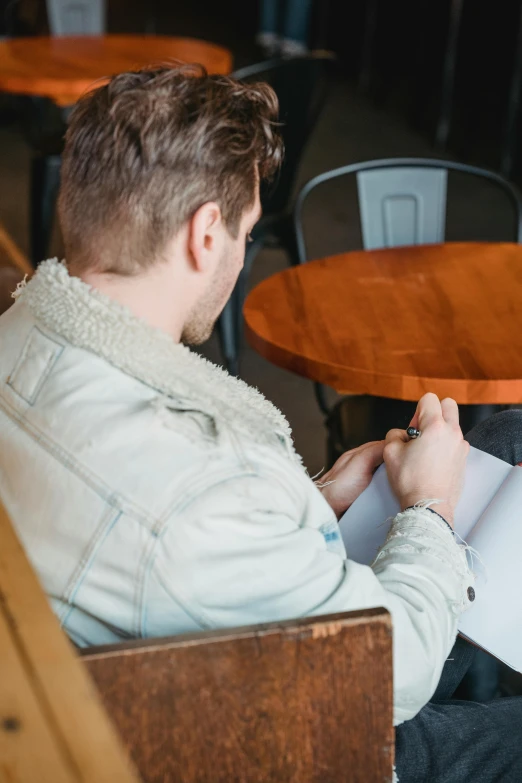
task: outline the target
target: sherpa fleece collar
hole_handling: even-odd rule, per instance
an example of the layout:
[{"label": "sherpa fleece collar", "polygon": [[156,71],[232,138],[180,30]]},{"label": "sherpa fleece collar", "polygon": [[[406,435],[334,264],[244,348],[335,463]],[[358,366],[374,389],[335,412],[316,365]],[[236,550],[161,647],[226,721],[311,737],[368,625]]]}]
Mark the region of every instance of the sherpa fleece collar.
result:
[{"label": "sherpa fleece collar", "polygon": [[273,443],[275,433],[291,441],[291,429],[284,415],[256,389],[191,351],[187,347],[173,341],[170,336],[134,316],[129,310],[85,283],[77,277],[70,276],[64,262],[53,259],[41,263],[32,279],[26,284],[20,286],[14,297],[28,306],[36,318],[46,327],[74,345],[100,356],[124,372],[167,395],[187,398],[219,418],[224,418],[232,427],[259,442]]}]

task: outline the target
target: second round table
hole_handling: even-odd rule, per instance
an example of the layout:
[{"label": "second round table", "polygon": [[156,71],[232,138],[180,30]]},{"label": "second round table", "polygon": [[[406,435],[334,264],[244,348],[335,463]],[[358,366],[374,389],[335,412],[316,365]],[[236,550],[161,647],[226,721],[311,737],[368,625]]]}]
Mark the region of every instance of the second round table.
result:
[{"label": "second round table", "polygon": [[256,286],[246,300],[244,311],[247,337],[253,348],[271,362],[343,393],[367,394],[403,400],[417,400],[427,391],[454,398],[459,404],[512,404],[522,402],[522,246],[514,244],[472,243],[450,243],[438,245],[351,252],[311,262],[282,271]]}]

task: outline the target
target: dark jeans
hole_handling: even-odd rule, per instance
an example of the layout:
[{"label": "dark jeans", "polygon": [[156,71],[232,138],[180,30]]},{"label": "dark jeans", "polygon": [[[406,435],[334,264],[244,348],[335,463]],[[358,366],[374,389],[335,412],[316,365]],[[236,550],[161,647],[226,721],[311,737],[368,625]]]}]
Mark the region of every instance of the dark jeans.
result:
[{"label": "dark jeans", "polygon": [[[453,694],[470,666],[476,649],[459,637],[446,663],[437,689],[431,701],[411,720],[396,728],[396,765],[400,783],[522,783],[522,697],[503,698],[484,703],[452,699]],[[509,410],[497,414],[473,429],[466,438],[471,445],[513,464],[522,463],[522,410]]]}]

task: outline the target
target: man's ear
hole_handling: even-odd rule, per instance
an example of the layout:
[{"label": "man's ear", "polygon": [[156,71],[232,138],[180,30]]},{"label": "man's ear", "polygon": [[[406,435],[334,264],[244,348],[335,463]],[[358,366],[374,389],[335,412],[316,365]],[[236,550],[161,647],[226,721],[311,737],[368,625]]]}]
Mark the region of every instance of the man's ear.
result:
[{"label": "man's ear", "polygon": [[221,258],[224,239],[224,226],[219,205],[214,202],[207,202],[197,210],[189,221],[188,230],[188,249],[192,263],[197,271],[204,271],[214,266],[217,260]]}]

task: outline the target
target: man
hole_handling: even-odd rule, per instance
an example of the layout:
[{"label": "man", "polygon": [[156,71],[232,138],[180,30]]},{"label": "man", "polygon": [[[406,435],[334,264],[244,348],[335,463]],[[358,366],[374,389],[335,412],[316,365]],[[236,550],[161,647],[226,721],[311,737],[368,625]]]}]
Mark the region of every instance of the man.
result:
[{"label": "man", "polygon": [[[474,594],[464,549],[450,530],[469,448],[460,431],[456,403],[427,394],[421,401],[413,423],[423,434],[413,442],[399,429],[342,457],[318,487],[308,477],[294,451],[289,427],[283,415],[257,392],[196,355],[182,344],[204,342],[231,292],[242,265],[245,242],[260,214],[259,181],[274,174],[282,156],[275,95],[267,85],[246,86],[224,77],[210,77],[196,67],[124,73],[81,100],[73,112],[67,134],[59,209],[68,265],[45,261],[0,322],[0,494],[63,626],[79,646],[377,606],[390,609],[394,631],[394,707],[398,733],[398,767],[402,780],[480,780],[452,777],[454,751],[490,774],[479,750],[441,735],[476,731],[478,717],[451,719],[451,705],[445,705],[439,721],[429,704],[455,639],[458,619]],[[366,486],[382,457],[403,510],[394,520],[388,539],[371,569],[347,560],[336,521]],[[465,644],[446,669],[437,694],[449,699],[448,682],[462,676],[470,649]],[[520,751],[504,737],[510,772],[520,770]]]}]

